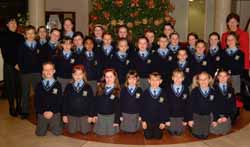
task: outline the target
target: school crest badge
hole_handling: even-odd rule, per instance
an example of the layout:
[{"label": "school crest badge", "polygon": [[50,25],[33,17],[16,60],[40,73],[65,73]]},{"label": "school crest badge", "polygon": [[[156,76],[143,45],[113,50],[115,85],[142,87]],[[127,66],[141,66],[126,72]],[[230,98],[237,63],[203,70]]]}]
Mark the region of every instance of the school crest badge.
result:
[{"label": "school crest badge", "polygon": [[75,63],[75,59],[73,57],[70,61],[71,64],[74,64]]},{"label": "school crest badge", "polygon": [[140,93],[136,93],[136,98],[139,99],[141,95]]},{"label": "school crest badge", "polygon": [[127,65],[131,62],[129,60],[126,60],[126,65]]},{"label": "school crest badge", "polygon": [[202,64],[202,66],[207,66],[207,61],[203,61]]},{"label": "school crest badge", "polygon": [[151,62],[150,58],[149,60],[148,58],[147,63],[150,64]]},{"label": "school crest badge", "polygon": [[173,57],[172,59],[172,56],[169,56],[168,59],[170,61],[172,61]]},{"label": "school crest badge", "polygon": [[110,99],[113,100],[115,99],[115,95],[111,94]]},{"label": "school crest badge", "polygon": [[83,91],[82,96],[87,96],[88,92],[87,91]]},{"label": "school crest badge", "polygon": [[162,97],[159,98],[159,103],[163,103],[164,102],[164,98]]},{"label": "school crest badge", "polygon": [[187,94],[183,94],[183,100],[186,100],[187,98]]},{"label": "school crest badge", "polygon": [[216,61],[220,61],[220,57],[218,55],[216,58]]},{"label": "school crest badge", "polygon": [[52,93],[56,95],[58,93],[58,89],[56,88],[55,87],[52,91]]},{"label": "school crest badge", "polygon": [[214,100],[214,95],[210,95],[209,100],[212,101]]},{"label": "school crest badge", "polygon": [[97,60],[95,60],[94,65],[96,66],[98,64]]},{"label": "school crest badge", "polygon": [[237,56],[236,54],[235,59],[237,62],[240,58],[240,56],[238,55]]}]

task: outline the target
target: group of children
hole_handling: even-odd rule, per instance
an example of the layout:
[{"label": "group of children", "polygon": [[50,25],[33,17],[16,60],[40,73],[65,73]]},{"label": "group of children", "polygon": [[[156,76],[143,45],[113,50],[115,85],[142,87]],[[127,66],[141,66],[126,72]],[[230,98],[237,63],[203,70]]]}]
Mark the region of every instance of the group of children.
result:
[{"label": "group of children", "polygon": [[[238,39],[236,34],[232,32],[227,36],[227,49],[222,49],[219,44],[220,38],[218,33],[212,32],[209,37],[209,45],[207,49],[205,41],[199,40],[197,35],[193,33],[188,33],[188,47],[182,47],[179,42],[179,34],[175,32],[159,36],[156,44],[154,40],[154,31],[146,31],[144,36],[138,37],[135,47],[126,35],[122,34],[122,29],[127,30],[125,26],[120,27],[121,31],[116,42],[114,43],[112,33],[96,32],[97,37],[84,37],[81,32],[75,32],[70,36],[65,36],[59,41],[61,32],[57,29],[51,29],[49,40],[46,39],[46,27],[38,27],[38,39],[36,39],[36,29],[32,26],[27,26],[25,30],[26,42],[19,48],[17,69],[21,71],[22,89],[22,116],[28,116],[29,112],[28,92],[31,84],[35,89],[35,107],[37,115],[37,122],[36,135],[41,136],[45,135],[48,128],[56,135],[62,134],[63,124],[67,127],[68,132],[73,133],[80,132],[85,135],[91,131],[99,135],[115,135],[120,129],[125,132],[132,133],[136,132],[143,128],[145,139],[161,139],[165,129],[172,135],[181,136],[186,125],[191,128],[193,136],[202,139],[208,138],[209,133],[226,135],[231,129],[231,122],[236,109],[236,94],[240,93],[240,75],[244,68],[244,55],[238,48]],[[95,28],[103,30],[99,25]]]}]

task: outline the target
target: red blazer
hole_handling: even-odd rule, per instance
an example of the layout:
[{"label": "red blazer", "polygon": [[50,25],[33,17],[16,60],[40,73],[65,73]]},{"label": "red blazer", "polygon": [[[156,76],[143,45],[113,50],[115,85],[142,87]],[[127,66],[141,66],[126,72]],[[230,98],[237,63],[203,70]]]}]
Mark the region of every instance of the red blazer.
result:
[{"label": "red blazer", "polygon": [[[249,37],[248,33],[239,28],[238,28],[236,32],[239,36],[239,40],[240,48],[239,46],[240,50],[244,53],[244,59],[245,69],[249,69],[250,68],[249,55]],[[222,35],[221,41],[221,45],[224,50],[226,47],[226,38],[228,34],[228,32],[224,32]]]}]

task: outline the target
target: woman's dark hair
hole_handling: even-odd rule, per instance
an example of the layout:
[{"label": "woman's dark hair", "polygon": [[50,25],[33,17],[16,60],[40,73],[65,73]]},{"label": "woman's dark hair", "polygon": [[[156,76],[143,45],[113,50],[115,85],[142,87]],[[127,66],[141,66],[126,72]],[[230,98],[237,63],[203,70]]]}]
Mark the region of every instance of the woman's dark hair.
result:
[{"label": "woman's dark hair", "polygon": [[106,68],[108,69],[104,69],[103,74],[103,78],[102,76],[100,84],[97,85],[97,89],[96,94],[97,96],[101,96],[104,92],[106,83],[105,78],[105,74],[108,72],[112,72],[114,74],[115,78],[115,82],[114,84],[115,86],[112,94],[113,94],[117,97],[119,97],[121,88],[120,87],[119,81],[118,79],[118,75],[116,71],[114,70],[116,69],[110,68]]},{"label": "woman's dark hair", "polygon": [[[230,31],[232,32],[228,32],[228,34],[226,38],[227,41],[228,36],[233,36],[236,40],[236,45],[238,48],[240,44],[239,43],[239,36],[236,32]],[[228,45],[226,45],[227,47],[228,49]]]},{"label": "woman's dark hair", "polygon": [[163,26],[163,31],[166,26],[170,26],[173,30],[175,30],[173,25],[170,23],[165,23]]},{"label": "woman's dark hair", "polygon": [[[218,32],[213,32],[209,34],[209,40],[211,36],[217,36],[218,40],[219,40],[217,44],[219,48],[220,46],[220,36]],[[208,42],[209,44],[210,47],[210,42]]]},{"label": "woman's dark hair", "polygon": [[78,36],[81,36],[79,37],[84,38],[84,36],[82,32],[78,31],[74,33],[72,38],[74,38]]},{"label": "woman's dark hair", "polygon": [[[218,77],[221,72],[225,72],[228,76],[232,75],[229,73],[230,72],[222,68],[221,68],[217,70],[215,74],[214,81],[214,86],[218,86],[219,82]],[[227,82],[228,85],[231,86],[232,86],[232,82],[230,78],[229,79]]]},{"label": "woman's dark hair", "polygon": [[227,16],[226,21],[227,24],[232,18],[233,20],[233,18],[237,20],[238,24],[240,21],[240,16],[238,14],[234,13],[231,13]]},{"label": "woman's dark hair", "polygon": [[194,36],[194,37],[197,41],[199,38],[197,34],[193,32],[190,32],[189,34],[188,32],[187,39],[188,40],[190,36]]}]

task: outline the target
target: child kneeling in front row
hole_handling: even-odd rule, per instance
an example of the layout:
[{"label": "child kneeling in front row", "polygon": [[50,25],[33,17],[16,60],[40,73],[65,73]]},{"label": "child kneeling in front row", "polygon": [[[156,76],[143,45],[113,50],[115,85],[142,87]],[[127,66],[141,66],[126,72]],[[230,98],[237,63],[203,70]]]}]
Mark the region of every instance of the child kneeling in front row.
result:
[{"label": "child kneeling in front row", "polygon": [[61,110],[62,92],[61,85],[58,81],[54,79],[55,69],[55,68],[54,64],[50,62],[47,62],[43,64],[42,69],[42,76],[43,80],[39,82],[35,90],[35,108],[37,115],[37,121],[36,132],[35,132],[37,136],[45,136],[48,129],[49,128],[54,135],[59,135],[62,133],[62,129],[61,114],[60,115]]},{"label": "child kneeling in front row", "polygon": [[93,121],[95,124],[93,130],[97,135],[105,135],[109,136],[114,135],[119,132],[120,114],[120,86],[118,78],[118,75],[114,69],[110,68],[111,69],[106,69],[104,70],[103,81],[97,87],[97,92],[94,103],[95,107],[94,108],[94,114]]},{"label": "child kneeling in front row", "polygon": [[68,84],[65,89],[64,93],[63,108],[63,122],[67,124],[67,128],[70,134],[71,133],[75,133],[79,131],[83,134],[87,134],[90,131],[91,127],[90,123],[92,122],[92,118],[91,116],[92,112],[93,100],[93,92],[91,87],[87,82],[86,73],[85,69],[83,65],[75,65],[73,68],[72,78],[73,76],[73,82]]},{"label": "child kneeling in front row", "polygon": [[149,81],[150,87],[146,89],[142,95],[142,107],[141,114],[140,114],[142,118],[142,125],[144,132],[144,137],[147,139],[161,139],[163,135],[163,131],[165,127],[165,122],[167,123],[166,124],[170,125],[169,118],[169,107],[167,98],[166,93],[163,89],[160,88],[160,84],[162,83],[161,75],[156,72],[154,72],[149,75],[148,83]]}]

